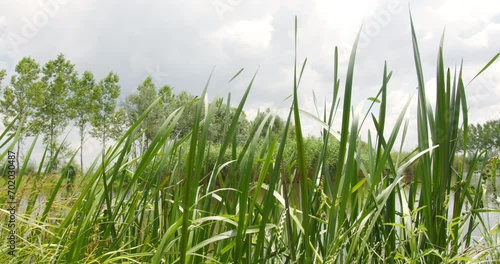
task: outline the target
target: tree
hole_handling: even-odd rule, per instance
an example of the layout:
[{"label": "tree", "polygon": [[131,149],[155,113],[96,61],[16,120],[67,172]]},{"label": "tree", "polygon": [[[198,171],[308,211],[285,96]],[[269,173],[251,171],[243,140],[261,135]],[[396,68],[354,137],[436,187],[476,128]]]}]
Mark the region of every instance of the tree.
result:
[{"label": "tree", "polygon": [[69,117],[68,109],[69,105],[69,93],[70,87],[76,84],[77,78],[74,66],[69,60],[66,60],[63,54],[59,54],[56,59],[46,63],[42,70],[42,85],[36,90],[32,101],[34,106],[35,118],[33,125],[33,132],[44,134],[43,143],[50,148],[48,153],[52,159],[58,135],[65,129],[68,123]]},{"label": "tree", "polygon": [[171,97],[169,104],[166,107],[166,114],[167,116],[177,109],[181,107],[185,106],[182,116],[179,120],[177,124],[171,134],[178,137],[182,137],[189,133],[192,129],[195,115],[196,108],[194,104],[187,104],[193,101],[196,97],[183,90],[181,93]]},{"label": "tree", "polygon": [[91,96],[95,104],[91,113],[90,121],[93,127],[90,132],[92,136],[99,138],[102,144],[102,155],[105,156],[106,141],[112,127],[116,125],[112,121],[113,116],[115,115],[116,101],[120,93],[119,78],[117,74],[111,72],[95,86]]},{"label": "tree", "polygon": [[[6,75],[6,71],[7,70],[4,69],[0,70],[0,95],[2,95],[2,97],[0,99],[0,113],[4,114],[5,115],[8,110],[9,112],[9,101],[6,100],[6,90],[9,88],[2,89],[2,82]],[[8,124],[9,122],[5,121],[6,117],[4,115],[4,124]]]},{"label": "tree", "polygon": [[126,102],[124,105],[125,113],[126,111],[130,123],[135,123],[138,119],[150,106],[158,97],[162,97],[158,105],[157,103],[152,110],[141,123],[140,128],[143,136],[143,140],[139,142],[140,150],[143,151],[149,146],[149,144],[156,135],[160,127],[164,121],[167,114],[166,111],[166,107],[169,103],[171,98],[171,90],[170,86],[166,85],[157,90],[156,86],[151,77],[147,77],[137,88],[137,92],[130,95],[126,98]]},{"label": "tree", "polygon": [[4,77],[5,77],[6,73],[6,71],[7,70],[4,69],[0,70],[0,86],[2,82]]},{"label": "tree", "polygon": [[89,71],[85,71],[82,76],[78,81],[76,85],[70,87],[72,93],[69,104],[70,102],[69,112],[70,116],[74,121],[75,126],[79,127],[80,141],[80,162],[81,170],[83,173],[83,146],[85,134],[85,130],[87,125],[90,121],[90,114],[97,105],[93,101],[90,95],[94,90],[96,85],[93,74]]},{"label": "tree", "polygon": [[107,132],[110,138],[116,141],[117,141],[122,137],[124,133],[127,129],[128,128],[126,120],[126,115],[125,111],[123,107],[120,107],[114,112],[110,118],[110,124],[112,124]]},{"label": "tree", "polygon": [[[279,139],[285,127],[285,122],[282,118],[277,115],[275,115],[271,114],[267,122],[262,129],[260,137],[263,138],[267,133],[267,131],[271,125],[271,121],[272,121],[274,117],[274,121],[271,128],[271,134]],[[259,112],[253,122],[252,121],[253,125],[257,124],[266,116],[270,114],[271,111],[268,107],[265,112]]]},{"label": "tree", "polygon": [[488,138],[490,139],[489,143],[492,149],[493,148],[498,153],[500,150],[500,117],[499,119],[493,120],[486,122],[485,126],[488,133]]},{"label": "tree", "polygon": [[165,106],[169,103],[172,97],[172,87],[169,86],[169,85],[165,85],[161,87],[158,92],[159,96],[163,99],[161,99],[161,103]]},{"label": "tree", "polygon": [[[28,129],[27,124],[29,124],[33,118],[33,98],[41,86],[39,77],[40,71],[40,66],[35,60],[29,57],[26,57],[20,60],[14,69],[16,74],[11,77],[10,87],[6,87],[3,92],[3,100],[0,101],[0,110],[4,115],[4,119],[3,121],[5,125],[9,124],[16,116],[20,116],[14,124],[14,130],[21,129],[21,134],[17,145],[16,162],[19,169],[19,158],[21,145],[22,145],[24,136]],[[5,75],[5,71],[0,72],[0,82]]]},{"label": "tree", "polygon": [[[228,131],[231,120],[233,119],[236,111],[236,109],[228,105],[223,103],[223,99],[220,98],[211,103],[216,107],[215,115],[210,125],[210,129],[208,135],[208,141],[215,143],[222,143]],[[243,144],[247,139],[249,135],[250,131],[250,122],[246,119],[246,115],[243,111],[239,117],[238,124],[236,130],[236,140],[238,145]]]},{"label": "tree", "polygon": [[[500,151],[500,118],[495,120],[490,120],[483,124],[475,124],[469,125],[468,145],[467,147],[469,152],[473,152],[487,150],[492,155]],[[463,131],[458,132],[458,149],[463,150]]]},{"label": "tree", "polygon": [[497,152],[500,148],[500,119],[495,120],[490,120],[483,124],[484,125],[478,124],[470,126],[470,133],[471,137],[470,142],[474,140],[473,147],[479,151],[483,150],[487,150],[491,153],[492,152]]},{"label": "tree", "polygon": [[7,92],[8,87],[4,89],[2,89],[2,82],[6,75],[6,71],[7,70],[3,69],[1,70],[0,71],[0,95],[2,95],[2,97],[0,97],[0,113],[5,115],[4,116],[4,123],[5,125],[9,124],[6,113],[10,110],[10,101],[12,97],[12,92]]}]

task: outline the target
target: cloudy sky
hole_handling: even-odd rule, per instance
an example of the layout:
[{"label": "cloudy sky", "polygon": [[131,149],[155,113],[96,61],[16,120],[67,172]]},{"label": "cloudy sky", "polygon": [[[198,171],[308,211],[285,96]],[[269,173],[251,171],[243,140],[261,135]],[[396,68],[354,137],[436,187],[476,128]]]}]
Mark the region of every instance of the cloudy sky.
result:
[{"label": "cloudy sky", "polygon": [[[409,7],[413,16],[420,47],[429,96],[433,96],[436,57],[440,38],[445,28],[445,46],[446,65],[452,68],[464,61],[464,72],[466,84],[500,49],[500,0],[481,0],[474,4],[466,0],[417,1],[382,0],[332,1],[195,0],[190,1],[44,0],[0,0],[0,67],[12,73],[16,63],[24,56],[32,56],[42,65],[62,53],[75,64],[78,71],[91,70],[99,80],[111,70],[119,74],[123,97],[133,92],[146,76],[150,75],[158,85],[168,84],[174,87],[174,92],[185,90],[195,95],[200,93],[213,68],[215,72],[208,92],[211,98],[231,92],[232,98],[239,98],[253,75],[258,70],[256,81],[245,110],[252,119],[259,109],[270,108],[284,117],[291,102],[283,100],[293,92],[294,16],[298,15],[298,60],[309,59],[300,90],[300,105],[306,111],[315,112],[313,90],[320,106],[331,97],[333,77],[333,51],[335,46],[339,46],[340,54],[342,88],[350,48],[359,29],[363,25],[354,78],[354,107],[375,94],[380,86],[384,60],[393,74],[389,87],[389,120],[393,122],[410,96],[414,96],[411,106],[415,110],[417,82],[412,52],[409,17]],[[467,87],[471,122],[477,123],[500,117],[500,62]],[[410,129],[406,148],[415,147],[415,111],[409,111]],[[312,122],[306,122],[304,128],[308,134],[318,134],[319,127]],[[99,148],[97,142],[90,140],[86,147],[88,156]],[[241,68],[246,68],[234,83],[227,85],[227,81]]]}]

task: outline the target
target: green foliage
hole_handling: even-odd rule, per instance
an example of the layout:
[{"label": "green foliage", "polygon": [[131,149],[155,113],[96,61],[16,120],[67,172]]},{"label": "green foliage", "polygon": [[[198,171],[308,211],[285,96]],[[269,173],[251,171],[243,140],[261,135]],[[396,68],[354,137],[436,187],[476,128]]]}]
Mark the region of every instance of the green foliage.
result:
[{"label": "green foliage", "polygon": [[141,132],[144,136],[144,142],[140,141],[142,144],[141,151],[144,151],[155,136],[157,134],[160,127],[166,114],[166,109],[165,105],[169,104],[171,94],[171,90],[169,86],[163,86],[159,91],[156,87],[151,77],[147,77],[139,87],[138,85],[137,92],[128,96],[124,104],[124,109],[129,119],[129,123],[135,123],[138,119],[150,105],[154,101],[159,97],[161,97],[160,103],[156,104],[150,115],[147,116],[140,126]]},{"label": "green foliage", "polygon": [[[464,151],[467,152],[468,146],[468,130],[467,103],[465,95],[465,86],[462,77],[462,64],[452,77],[451,69],[445,69],[443,50],[444,33],[438,50],[436,78],[437,82],[435,109],[431,107],[425,93],[425,84],[419,50],[414,27],[411,20],[413,47],[419,89],[418,105],[418,148],[421,153],[430,148],[435,147],[431,155],[430,151],[422,154],[417,168],[415,182],[421,182],[420,194],[417,195],[418,185],[411,185],[409,200],[409,210],[413,211],[418,208],[422,208],[416,215],[416,222],[423,226],[427,230],[425,239],[418,244],[418,249],[422,252],[429,250],[435,251],[422,258],[427,262],[432,263],[442,262],[456,256],[461,248],[469,247],[472,235],[470,225],[466,236],[460,236],[458,232],[468,224],[462,216],[467,203],[474,208],[479,207],[477,191],[478,186],[471,183],[473,166],[466,172],[464,167],[454,170],[453,165],[458,144],[457,140],[459,128],[463,122]],[[498,56],[497,54],[479,73],[487,69]],[[474,214],[469,214],[469,221],[474,221],[478,216]],[[453,181],[458,183],[457,191],[451,192],[454,186]],[[452,194],[454,199],[450,201]]]},{"label": "green foliage", "polygon": [[258,113],[256,117],[252,123],[259,123],[265,118],[269,115],[269,122],[265,123],[262,131],[260,137],[263,138],[267,134],[268,130],[268,128],[271,128],[271,132],[273,137],[277,137],[282,134],[285,126],[285,121],[280,117],[276,115],[271,115],[271,111],[268,107],[264,112],[258,112]]},{"label": "green foliage", "polygon": [[165,105],[164,106],[168,104],[171,99],[172,95],[172,88],[168,85],[164,85],[158,90],[158,94],[160,98],[161,96],[161,104]]},{"label": "green foliage", "polygon": [[[40,71],[40,66],[35,60],[29,57],[25,57],[19,61],[15,68],[16,74],[11,77],[11,86],[4,89],[2,93],[2,99],[0,99],[0,113],[2,113],[4,117],[3,121],[6,126],[9,123],[17,116],[19,116],[14,125],[15,129],[19,128],[22,133],[18,143],[16,155],[17,166],[19,169],[19,157],[24,134],[31,135],[28,133],[28,128],[27,124],[30,124],[33,119],[33,98],[36,94],[36,92],[41,85],[39,77]],[[0,72],[0,83],[6,73],[5,70]]]},{"label": "green foliage", "polygon": [[174,129],[172,136],[177,138],[181,138],[189,134],[192,128],[194,120],[195,114],[195,106],[189,103],[194,101],[196,97],[190,94],[185,91],[183,91],[171,97],[171,99],[167,107],[167,113],[172,113],[176,110],[184,106],[183,114],[183,118],[179,122]]},{"label": "green foliage", "polygon": [[[488,150],[488,156],[492,156],[497,155],[500,151],[500,118],[495,120],[490,120],[483,124],[471,124],[468,128],[468,151],[471,153],[476,152],[480,152],[484,150]],[[462,141],[459,136],[459,149],[463,151],[463,139]],[[463,135],[463,130],[459,130],[459,135]]]},{"label": "green foliage", "polygon": [[3,70],[0,70],[0,88],[2,83],[2,82],[6,74],[6,70],[5,69],[1,69]]},{"label": "green foliage", "polygon": [[61,176],[64,177],[65,177],[66,183],[69,185],[73,185],[75,182],[78,172],[76,164],[72,163],[73,164],[66,164],[60,172]]},{"label": "green foliage", "polygon": [[[23,116],[26,118],[30,118],[32,113],[32,108],[30,100],[34,94],[35,86],[39,84],[39,80],[40,68],[38,64],[35,60],[29,57],[25,57],[16,65],[15,70],[16,74],[11,77],[11,87],[6,87],[3,92],[3,100],[0,101],[1,111],[4,116],[4,125],[8,124],[16,115]],[[15,127],[21,127],[24,132],[26,129],[26,123],[30,122],[26,119],[24,124],[20,124],[21,120],[17,120]],[[5,70],[0,75],[1,79],[5,76]]]},{"label": "green foliage", "polygon": [[[179,139],[188,135],[191,131],[195,115],[195,108],[192,103],[198,100],[195,96],[183,91],[178,94],[172,94],[172,88],[166,85],[158,90],[151,77],[147,77],[138,88],[136,93],[131,94],[127,97],[123,106],[129,124],[133,124],[148,106],[149,108],[151,102],[160,97],[159,103],[154,108],[151,114],[146,117],[140,128],[143,136],[138,138],[137,142],[139,146],[140,152],[144,151],[158,132],[158,130],[165,117],[183,107],[183,117],[179,122],[171,135],[172,139]],[[214,110],[214,119],[210,126],[207,136],[207,141],[211,143],[221,144],[225,134],[229,127],[228,121],[233,119],[236,109],[229,105],[229,101],[225,104],[222,98],[218,98],[208,105]],[[236,137],[236,144],[241,145],[247,140],[250,131],[251,124],[246,118],[243,111],[238,121]],[[206,115],[204,107],[200,110],[202,116]]]},{"label": "green foliage", "polygon": [[[221,144],[224,138],[224,136],[229,128],[229,123],[228,121],[233,119],[237,110],[229,105],[229,101],[225,104],[223,103],[223,99],[219,98],[210,104],[215,107],[214,119],[211,125],[211,127],[208,133],[207,138],[209,142]],[[237,146],[242,146],[249,136],[252,124],[247,120],[244,112],[242,112],[238,120],[237,128],[235,138]]]},{"label": "green foliage", "polygon": [[74,121],[75,126],[78,127],[80,136],[80,169],[83,170],[83,146],[86,129],[90,121],[91,114],[97,106],[92,99],[93,99],[91,95],[94,90],[96,85],[93,74],[89,71],[85,71],[81,77],[78,81],[76,85],[70,87],[71,91],[71,96],[69,100],[69,105],[68,109],[69,115]]},{"label": "green foliage", "polygon": [[70,103],[69,97],[70,87],[77,85],[77,74],[74,69],[74,65],[60,53],[57,58],[46,63],[42,70],[42,85],[37,86],[33,94],[33,98],[32,102],[34,109],[34,121],[32,126],[34,133],[42,133],[44,136],[43,141],[49,148],[49,158],[53,157],[57,143],[57,136],[66,128],[70,116],[68,104]]},{"label": "green foliage", "polygon": [[[299,71],[295,64],[292,106],[282,129],[274,130],[275,117],[269,112],[254,121],[240,144],[237,140],[244,105],[249,95],[256,75],[251,79],[233,115],[229,99],[207,103],[205,99],[210,79],[198,99],[186,93],[168,97],[157,92],[155,99],[105,153],[90,165],[73,197],[58,198],[66,176],[58,174],[49,194],[42,198],[36,190],[29,196],[27,210],[19,213],[18,248],[16,259],[9,259],[7,254],[0,255],[0,262],[69,263],[205,263],[427,263],[494,262],[499,259],[498,238],[485,224],[484,213],[499,211],[482,208],[481,177],[476,183],[471,180],[478,158],[473,158],[468,172],[461,166],[453,168],[459,123],[464,123],[464,142],[467,147],[467,108],[461,71],[453,83],[449,70],[445,75],[441,44],[437,66],[437,102],[431,107],[426,97],[417,39],[412,25],[412,35],[419,88],[417,129],[419,144],[417,150],[407,155],[401,152],[407,129],[405,114],[411,100],[406,103],[392,129],[386,123],[387,96],[391,73],[384,63],[379,94],[367,100],[371,105],[366,114],[352,110],[351,101],[354,92],[355,44],[349,62],[344,89],[340,90],[338,74],[338,48],[334,54],[334,83],[331,104],[320,117],[312,118],[322,126],[322,138],[302,137],[301,121],[302,115],[313,116],[300,110],[298,93],[305,62]],[[143,126],[156,107],[166,102],[162,98],[171,98],[165,106],[168,113],[145,149],[138,155],[134,155],[133,145],[144,133]],[[117,76],[111,74],[95,88],[101,114],[110,117],[115,113],[114,100],[119,90]],[[369,132],[366,144],[360,140],[360,131],[369,114],[376,133]],[[417,173],[413,182],[403,185],[404,170],[418,160]],[[333,126],[342,91],[344,97],[340,134]],[[17,137],[0,134],[0,142],[16,143]],[[476,227],[484,234],[478,242],[471,235]],[[214,143],[209,140],[213,127],[220,138]],[[35,180],[48,175],[51,171],[39,169]],[[45,206],[36,218],[39,197]],[[394,154],[399,136],[403,138],[398,154]],[[0,204],[6,205],[4,192],[0,197]],[[5,240],[7,232],[0,232],[0,240]],[[378,107],[378,116],[371,114],[374,107]],[[72,164],[75,152],[66,164]],[[218,124],[220,117],[227,125]],[[11,122],[6,131],[14,129]],[[109,98],[107,108],[103,98]],[[183,123],[190,117],[190,124]]]},{"label": "green foliage", "polygon": [[[323,164],[323,157],[327,163],[324,164],[327,168],[329,175],[335,175],[335,173],[337,166],[339,151],[339,141],[333,137],[329,137],[327,146],[324,154],[322,151],[325,146],[323,139],[311,136],[304,138],[305,163],[308,173],[308,178],[313,179],[317,166]],[[297,169],[297,165],[295,162],[297,158],[296,149],[293,144],[295,139],[289,137],[286,141],[284,152],[283,164],[286,164],[282,169]],[[288,168],[286,165],[292,166]]]},{"label": "green foliage", "polygon": [[98,85],[94,86],[94,89],[91,95],[94,106],[91,113],[90,120],[92,127],[90,134],[99,138],[102,144],[103,152],[104,152],[106,145],[106,141],[110,135],[111,128],[119,124],[119,118],[115,118],[115,109],[117,104],[116,101],[120,93],[119,78],[117,74],[110,72],[105,78],[100,81]]},{"label": "green foliage", "polygon": [[124,108],[120,107],[110,116],[109,123],[111,124],[108,128],[107,134],[108,134],[110,138],[116,141],[120,139],[123,135],[123,134],[128,128],[127,123],[127,119],[126,114]]}]

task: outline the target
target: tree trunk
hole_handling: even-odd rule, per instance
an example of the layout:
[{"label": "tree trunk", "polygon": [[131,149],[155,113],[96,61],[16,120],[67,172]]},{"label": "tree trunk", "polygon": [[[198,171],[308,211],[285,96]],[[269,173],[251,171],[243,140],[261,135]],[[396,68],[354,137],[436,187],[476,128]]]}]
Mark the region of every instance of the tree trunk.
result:
[{"label": "tree trunk", "polygon": [[144,129],[142,132],[142,143],[141,154],[144,154],[147,148],[146,135]]},{"label": "tree trunk", "polygon": [[103,155],[103,159],[105,155],[106,145],[106,129],[104,126],[103,131],[103,149],[102,151]]}]

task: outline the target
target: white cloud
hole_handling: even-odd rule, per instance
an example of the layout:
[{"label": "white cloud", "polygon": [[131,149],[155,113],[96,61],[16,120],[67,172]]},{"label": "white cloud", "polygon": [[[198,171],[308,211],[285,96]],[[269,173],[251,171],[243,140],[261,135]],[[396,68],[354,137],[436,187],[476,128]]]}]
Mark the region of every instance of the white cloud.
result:
[{"label": "white cloud", "polygon": [[271,25],[273,18],[271,15],[267,15],[263,18],[252,20],[245,20],[233,22],[222,26],[222,28],[215,32],[213,36],[220,41],[232,43],[229,45],[240,45],[255,52],[259,52],[260,50],[269,48],[273,30]]},{"label": "white cloud", "polygon": [[463,42],[470,46],[475,46],[479,48],[484,47],[482,48],[487,47],[491,45],[495,45],[498,43],[491,43],[491,36],[499,35],[500,33],[500,24],[492,23],[488,23],[483,27],[475,32],[469,37],[463,38]]},{"label": "white cloud", "polygon": [[3,29],[6,25],[6,20],[7,20],[5,16],[0,16],[0,29]]},{"label": "white cloud", "polygon": [[7,69],[9,65],[7,64],[8,63],[2,60],[0,60],[0,70],[5,69]]},{"label": "white cloud", "polygon": [[476,3],[466,0],[446,0],[440,7],[435,9],[434,13],[438,15],[448,23],[453,23],[457,22],[462,24],[466,21],[468,23],[476,21],[488,21],[494,16],[498,14],[500,9],[500,1],[494,0],[484,0],[480,2]]}]

